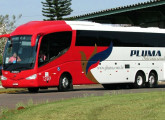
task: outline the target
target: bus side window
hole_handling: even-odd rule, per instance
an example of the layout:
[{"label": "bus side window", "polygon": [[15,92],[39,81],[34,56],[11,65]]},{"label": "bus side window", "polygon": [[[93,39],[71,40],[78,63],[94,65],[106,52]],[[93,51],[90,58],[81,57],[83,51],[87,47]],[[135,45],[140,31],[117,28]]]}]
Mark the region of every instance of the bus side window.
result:
[{"label": "bus side window", "polygon": [[40,54],[41,53],[43,54],[38,56],[40,57],[38,60],[39,66],[41,66],[51,61],[52,61],[61,56],[65,53],[66,53],[69,48],[71,44],[72,32],[58,32],[54,33],[48,34],[44,36],[41,42],[40,50]]}]

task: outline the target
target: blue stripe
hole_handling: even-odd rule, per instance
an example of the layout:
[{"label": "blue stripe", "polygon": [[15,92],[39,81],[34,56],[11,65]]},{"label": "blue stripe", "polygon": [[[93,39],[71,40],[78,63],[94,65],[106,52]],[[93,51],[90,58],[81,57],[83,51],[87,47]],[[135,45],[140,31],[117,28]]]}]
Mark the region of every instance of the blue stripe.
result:
[{"label": "blue stripe", "polygon": [[105,50],[96,54],[90,59],[89,60],[87,64],[86,70],[86,74],[87,74],[89,69],[91,66],[99,61],[101,62],[108,58],[110,55],[112,51],[113,47],[113,43],[111,42],[110,46]]}]

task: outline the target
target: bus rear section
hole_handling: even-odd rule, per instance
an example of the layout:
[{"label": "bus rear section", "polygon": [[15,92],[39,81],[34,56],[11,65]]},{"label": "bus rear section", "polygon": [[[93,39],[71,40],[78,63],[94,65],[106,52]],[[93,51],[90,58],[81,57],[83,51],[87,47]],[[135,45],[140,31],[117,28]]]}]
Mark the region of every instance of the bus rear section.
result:
[{"label": "bus rear section", "polygon": [[[83,49],[79,50],[82,58],[82,64],[83,64],[82,68],[85,75],[88,79],[97,83],[102,84],[104,88],[109,89],[113,88],[119,85],[128,85],[131,87],[139,88],[146,87],[155,87],[158,85],[158,81],[164,81],[165,77],[164,75],[165,51],[164,49],[165,45],[165,37],[164,30],[160,31],[163,33],[155,32],[152,31],[156,31],[148,28],[147,29],[137,28],[119,28],[117,29],[112,27],[112,29],[108,28],[105,25],[104,28],[99,27],[102,30],[77,30],[76,42],[75,46]],[[93,47],[92,54],[85,49],[90,49],[88,48]],[[155,29],[158,30],[160,29]]]}]

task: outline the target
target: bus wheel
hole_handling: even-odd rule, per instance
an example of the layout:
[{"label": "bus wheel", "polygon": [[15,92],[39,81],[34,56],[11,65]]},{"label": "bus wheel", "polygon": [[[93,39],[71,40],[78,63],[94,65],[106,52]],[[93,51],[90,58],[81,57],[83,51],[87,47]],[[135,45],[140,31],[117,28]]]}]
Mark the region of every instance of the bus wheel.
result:
[{"label": "bus wheel", "polygon": [[143,72],[138,72],[135,77],[134,87],[136,88],[140,88],[144,87],[145,80],[145,76],[141,73]]},{"label": "bus wheel", "polygon": [[39,89],[40,88],[28,88],[29,93],[38,93]]},{"label": "bus wheel", "polygon": [[158,83],[157,77],[154,73],[150,73],[148,81],[149,82],[145,85],[150,88],[155,87],[157,87]]},{"label": "bus wheel", "polygon": [[59,81],[58,91],[61,92],[66,91],[70,89],[73,89],[72,80],[71,76],[67,74],[62,74]]}]

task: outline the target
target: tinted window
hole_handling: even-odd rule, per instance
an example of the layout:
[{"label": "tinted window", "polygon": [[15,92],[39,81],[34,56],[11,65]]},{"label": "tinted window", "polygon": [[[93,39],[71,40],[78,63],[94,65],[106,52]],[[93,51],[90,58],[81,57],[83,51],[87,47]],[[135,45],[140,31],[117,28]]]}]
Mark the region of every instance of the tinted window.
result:
[{"label": "tinted window", "polygon": [[77,46],[95,46],[93,45],[97,44],[97,46],[109,46],[112,40],[114,46],[129,47],[164,47],[165,45],[165,34],[157,33],[146,33],[128,32],[121,32],[103,31],[77,31],[76,47]]},{"label": "tinted window", "polygon": [[51,61],[59,57],[65,53],[66,53],[69,48],[71,44],[72,32],[55,32],[57,33],[52,33],[44,36],[42,40],[40,49],[39,58],[39,66],[43,65],[43,64]]},{"label": "tinted window", "polygon": [[77,31],[76,45],[79,46],[95,46],[96,43],[97,45],[98,40],[99,42],[98,35],[98,31]]}]

